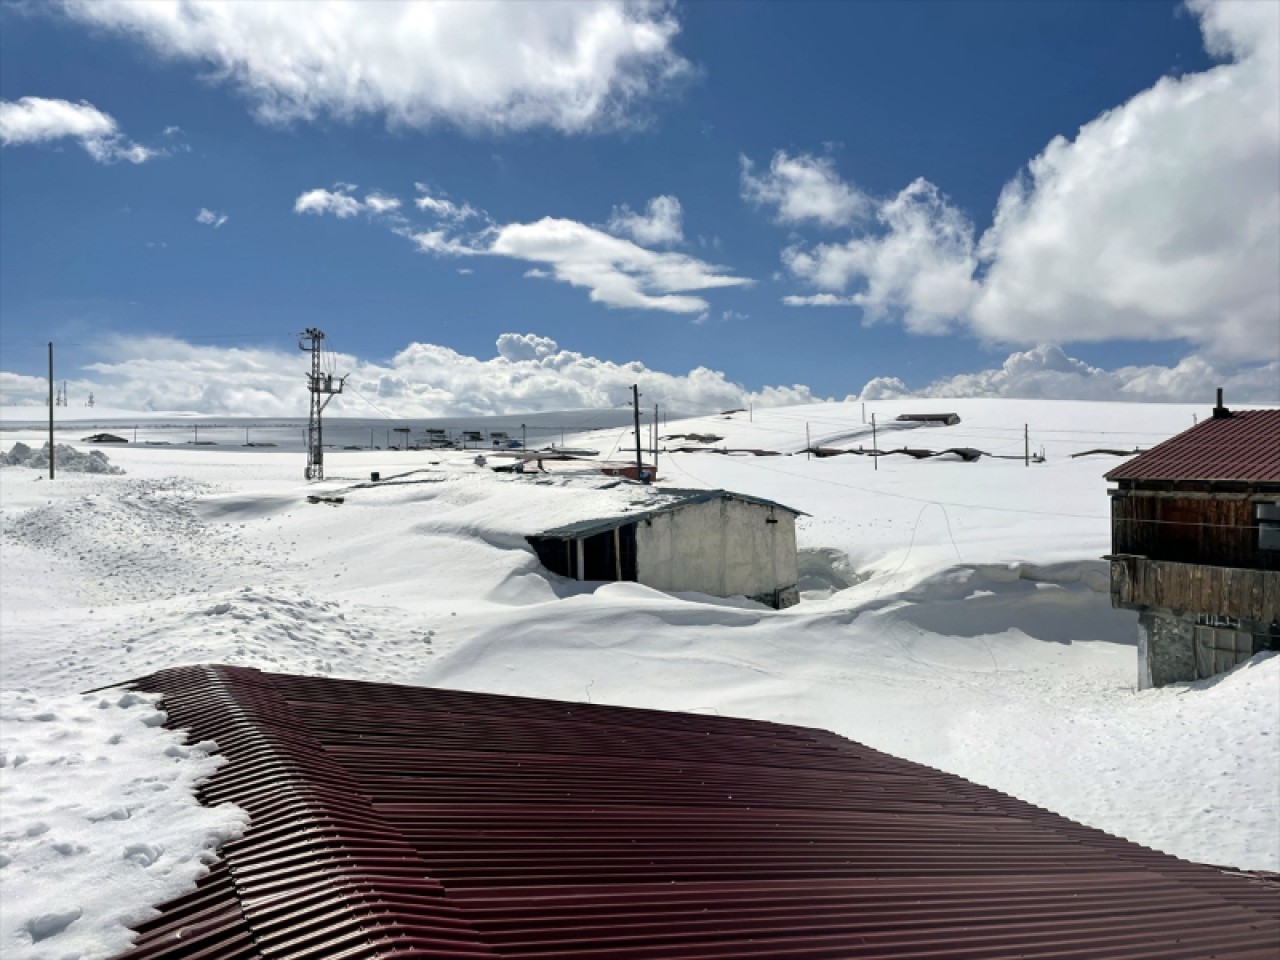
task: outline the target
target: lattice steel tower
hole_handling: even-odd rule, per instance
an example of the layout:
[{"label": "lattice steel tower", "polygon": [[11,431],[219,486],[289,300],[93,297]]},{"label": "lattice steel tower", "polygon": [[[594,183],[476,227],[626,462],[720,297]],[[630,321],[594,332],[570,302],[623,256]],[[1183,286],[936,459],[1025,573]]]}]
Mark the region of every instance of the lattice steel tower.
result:
[{"label": "lattice steel tower", "polygon": [[340,377],[335,385],[332,354],[324,348],[325,333],[315,328],[308,328],[303,332],[299,345],[300,350],[311,352],[311,369],[308,375],[308,387],[311,397],[309,423],[307,433],[307,463],[305,474],[306,480],[319,480],[324,478],[323,465],[322,413],[334,395],[342,393],[347,376]]}]

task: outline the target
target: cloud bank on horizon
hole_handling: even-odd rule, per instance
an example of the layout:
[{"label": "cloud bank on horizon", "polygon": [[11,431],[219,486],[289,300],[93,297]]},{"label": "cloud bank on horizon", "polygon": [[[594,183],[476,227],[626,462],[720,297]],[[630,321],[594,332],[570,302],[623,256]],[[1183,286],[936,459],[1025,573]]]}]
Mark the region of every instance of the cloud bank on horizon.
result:
[{"label": "cloud bank on horizon", "polygon": [[[493,358],[475,358],[436,344],[412,343],[384,363],[339,353],[335,358],[339,373],[351,372],[348,392],[335,398],[330,412],[336,416],[409,418],[507,414],[618,407],[630,403],[630,385],[639,383],[646,399],[676,413],[699,414],[752,404],[763,407],[823,402],[805,385],[779,385],[750,390],[718,371],[699,366],[682,375],[649,369],[639,362],[617,363],[562,348],[555,340],[532,333],[505,333],[497,339]],[[301,416],[307,407],[303,365],[296,351],[214,346],[161,337],[116,337],[106,345],[99,360],[85,366],[68,384],[71,397],[86,397],[92,392],[100,406],[123,410],[187,411],[228,416]],[[1280,403],[1280,361],[1241,370],[1224,369],[1203,358],[1188,358],[1173,366],[1128,366],[1108,371],[1069,356],[1058,347],[1044,345],[1009,356],[999,368],[942,379],[916,391],[894,377],[877,377],[843,400],[874,400],[904,397],[972,397],[1209,402],[1216,386],[1224,387],[1233,403]],[[0,371],[0,406],[40,406],[48,395],[45,378]]]}]

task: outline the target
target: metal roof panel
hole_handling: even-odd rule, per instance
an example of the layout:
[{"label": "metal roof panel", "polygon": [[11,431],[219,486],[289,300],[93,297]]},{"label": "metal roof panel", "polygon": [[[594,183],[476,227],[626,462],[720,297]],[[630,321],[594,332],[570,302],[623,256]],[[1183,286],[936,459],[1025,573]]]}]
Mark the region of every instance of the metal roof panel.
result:
[{"label": "metal roof panel", "polygon": [[537,535],[543,537],[573,539],[583,538],[641,521],[661,514],[675,511],[693,505],[719,499],[735,500],[783,510],[797,516],[809,516],[802,511],[771,500],[721,489],[709,490],[694,490],[668,488],[658,491],[662,494],[672,496],[671,500],[649,509],[607,517],[585,520],[561,526]]},{"label": "metal roof panel", "polygon": [[[227,761],[202,788],[202,799],[241,802],[253,818],[245,835],[222,849],[221,862],[195,892],[162,907],[161,916],[143,925],[131,958],[538,957],[553,960],[728,960],[1077,958],[1184,960],[1271,957],[1280,938],[1280,887],[1163,855],[958,778],[817,730],[756,721],[256,672],[246,668],[203,666],[164,671],[136,683],[163,695],[170,725],[190,728],[195,738],[217,737]],[[224,933],[226,953],[209,952],[212,939]]]},{"label": "metal roof panel", "polygon": [[1280,482],[1280,409],[1234,411],[1228,417],[1207,419],[1108,472],[1106,480],[1179,480]]}]

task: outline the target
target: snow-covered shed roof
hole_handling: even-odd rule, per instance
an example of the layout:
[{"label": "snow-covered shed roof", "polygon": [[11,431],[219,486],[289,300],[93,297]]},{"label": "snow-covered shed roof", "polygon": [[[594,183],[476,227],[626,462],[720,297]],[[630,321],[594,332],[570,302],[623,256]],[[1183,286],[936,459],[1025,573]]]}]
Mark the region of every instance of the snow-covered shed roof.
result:
[{"label": "snow-covered shed roof", "polygon": [[1103,833],[955,776],[892,757],[823,731],[756,721],[259,672],[245,667],[197,666],[161,671],[133,684],[162,695],[170,726],[187,728],[195,741],[214,737],[227,760],[200,789],[204,803],[233,802],[250,812],[250,825],[193,893],[166,904],[145,924],[129,960],[205,958],[543,957],[553,960],[692,958],[799,960],[870,958],[1078,957],[1245,960],[1270,956],[1280,934],[1280,886],[1186,862]]},{"label": "snow-covered shed roof", "polygon": [[804,512],[771,500],[721,489],[709,490],[687,490],[669,488],[656,491],[663,499],[654,507],[605,517],[589,519],[563,525],[543,532],[540,536],[573,539],[587,537],[692,505],[717,500],[734,500],[787,511],[795,516],[808,516]]},{"label": "snow-covered shed roof", "polygon": [[1280,482],[1280,409],[1235,410],[1226,416],[1207,419],[1108,472],[1106,480],[1174,480]]}]

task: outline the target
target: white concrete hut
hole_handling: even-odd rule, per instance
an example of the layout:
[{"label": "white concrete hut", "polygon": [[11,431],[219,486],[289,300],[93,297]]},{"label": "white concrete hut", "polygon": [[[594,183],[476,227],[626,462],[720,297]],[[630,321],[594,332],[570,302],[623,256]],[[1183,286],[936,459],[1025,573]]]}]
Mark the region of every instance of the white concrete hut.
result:
[{"label": "white concrete hut", "polygon": [[744,596],[781,610],[798,602],[795,518],[806,514],[776,502],[723,490],[662,491],[673,498],[649,510],[573,523],[526,538],[546,569],[577,580],[638,582],[666,592],[698,592],[721,597]]}]

